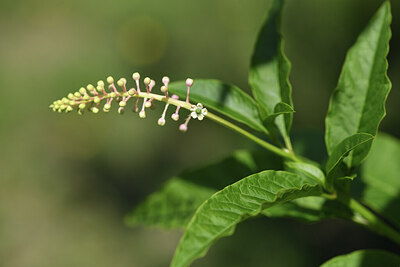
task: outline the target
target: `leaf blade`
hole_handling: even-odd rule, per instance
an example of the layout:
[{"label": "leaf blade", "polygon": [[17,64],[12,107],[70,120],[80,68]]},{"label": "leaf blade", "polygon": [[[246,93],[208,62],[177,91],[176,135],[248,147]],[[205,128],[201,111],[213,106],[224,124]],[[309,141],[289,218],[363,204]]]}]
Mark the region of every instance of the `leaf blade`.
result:
[{"label": "leaf blade", "polygon": [[[190,97],[191,101],[199,102],[208,107],[248,126],[253,129],[264,133],[266,130],[259,117],[255,101],[247,94],[236,86],[223,83],[221,81],[209,79],[196,79],[190,91]],[[182,98],[186,98],[187,88],[184,81],[180,81],[169,84],[168,89],[170,92],[175,94]]]},{"label": "leaf blade", "polygon": [[354,186],[356,187],[360,184],[362,188],[361,194],[359,197],[361,201],[386,218],[392,223],[398,227],[400,227],[400,199],[399,195],[400,191],[400,182],[399,178],[400,170],[400,141],[397,139],[387,134],[379,133],[373,145],[369,156],[361,168],[361,180]]},{"label": "leaf blade", "polygon": [[209,246],[219,238],[232,234],[235,228],[236,224],[249,216],[256,216],[265,208],[284,202],[306,196],[319,195],[322,193],[320,184],[311,179],[306,179],[295,174],[282,171],[265,171],[249,176],[231,185],[216,193],[199,207],[188,226],[179,244],[173,259],[171,266],[175,267],[188,265],[195,259],[205,254]]},{"label": "leaf blade", "polygon": [[184,228],[199,206],[212,195],[226,186],[235,182],[242,178],[265,169],[282,169],[282,160],[271,153],[249,151],[245,150],[239,150],[232,155],[215,163],[207,164],[205,166],[185,171],[167,181],[162,188],[150,195],[125,217],[125,223],[129,226],[135,226],[142,225],[167,229],[180,228]]},{"label": "leaf blade", "polygon": [[[389,42],[391,35],[390,26],[391,18],[389,1],[385,1],[364,30],[359,36],[356,42],[349,50],[339,78],[338,86],[331,97],[328,113],[326,117],[326,130],[325,139],[329,156],[336,146],[346,138],[359,132],[364,132],[376,136],[379,125],[385,114],[385,102],[391,87],[391,83],[386,74],[388,66],[386,58],[389,50]],[[365,144],[364,146],[357,149],[352,153],[346,162],[349,167],[357,166],[367,155],[371,144]]]},{"label": "leaf blade", "polygon": [[333,258],[321,265],[321,267],[338,267],[342,266],[345,267],[351,267],[374,266],[400,266],[400,257],[397,255],[386,251],[378,250],[359,250],[345,255],[341,255]]},{"label": "leaf blade", "polygon": [[[249,74],[249,84],[251,85],[253,94],[258,104],[261,120],[267,119],[270,115],[274,113],[274,108],[278,103],[282,102],[293,108],[293,104],[291,96],[292,89],[289,80],[291,65],[284,52],[284,42],[280,32],[280,24],[282,7],[284,2],[283,0],[274,0],[267,17],[259,34],[251,60],[251,66]],[[284,138],[288,138],[288,134],[290,130],[293,116],[293,113],[286,113],[279,117],[278,116],[276,124],[281,134]]]},{"label": "leaf blade", "polygon": [[332,186],[334,177],[333,176],[336,169],[344,159],[344,158],[348,156],[350,152],[364,144],[371,143],[375,137],[367,133],[357,133],[345,139],[335,147],[328,160],[326,164],[326,171],[327,175],[326,184],[329,189]]}]

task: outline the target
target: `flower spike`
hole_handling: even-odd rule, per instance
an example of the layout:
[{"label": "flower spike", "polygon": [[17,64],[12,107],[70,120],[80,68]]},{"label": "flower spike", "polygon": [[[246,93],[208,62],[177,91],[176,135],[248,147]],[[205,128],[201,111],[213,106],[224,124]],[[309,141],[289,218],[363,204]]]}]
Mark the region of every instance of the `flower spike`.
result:
[{"label": "flower spike", "polygon": [[162,79],[162,85],[160,89],[163,94],[154,94],[151,90],[155,87],[156,82],[148,77],[143,80],[146,89],[143,93],[140,89],[140,74],[136,72],[131,75],[136,84],[136,88],[127,89],[127,79],[121,78],[115,83],[113,76],[108,76],[106,80],[107,84],[106,87],[104,81],[98,80],[96,88],[91,84],[87,85],[86,88],[82,87],[77,91],[69,94],[61,99],[53,102],[49,107],[54,111],[68,113],[76,109],[81,116],[86,109],[95,114],[99,113],[101,103],[103,102],[102,110],[106,113],[110,111],[113,102],[117,102],[118,106],[118,113],[123,114],[129,100],[133,97],[137,99],[133,109],[138,112],[138,103],[139,99],[143,98],[143,104],[139,114],[140,118],[146,118],[146,108],[153,107],[154,101],[166,102],[162,115],[158,120],[158,124],[163,127],[166,123],[166,117],[167,111],[170,105],[176,106],[176,110],[170,117],[175,121],[179,121],[179,112],[181,108],[191,111],[184,123],[179,126],[180,131],[186,132],[188,128],[188,124],[191,118],[201,120],[208,114],[207,109],[200,103],[195,105],[190,103],[189,97],[190,89],[193,84],[193,80],[189,78],[186,81],[187,90],[186,101],[180,101],[177,95],[168,96],[168,88],[170,81],[169,77],[165,76]]}]

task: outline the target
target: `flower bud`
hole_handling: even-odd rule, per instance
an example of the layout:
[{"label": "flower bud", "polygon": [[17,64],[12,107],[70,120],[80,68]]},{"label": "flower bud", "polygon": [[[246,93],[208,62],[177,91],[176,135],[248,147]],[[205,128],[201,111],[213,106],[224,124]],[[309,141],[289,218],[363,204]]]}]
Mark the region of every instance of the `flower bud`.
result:
[{"label": "flower bud", "polygon": [[75,97],[72,93],[69,93],[68,96],[69,99],[73,100]]},{"label": "flower bud", "polygon": [[163,93],[167,92],[167,87],[165,86],[161,86],[160,91],[161,89],[162,94]]},{"label": "flower bud", "polygon": [[143,110],[139,112],[139,117],[142,118],[146,118],[146,114],[144,110]]},{"label": "flower bud", "polygon": [[146,108],[150,108],[152,106],[152,102],[150,101],[146,101],[145,106]]},{"label": "flower bud", "polygon": [[78,107],[80,108],[78,109],[84,109],[86,106],[86,104],[82,103],[81,104],[80,103]]},{"label": "flower bud", "polygon": [[91,84],[88,84],[86,88],[90,91],[92,91],[96,88]]},{"label": "flower bud", "polygon": [[128,93],[131,97],[132,96],[136,94],[136,90],[132,88],[132,89],[129,90]]},{"label": "flower bud", "polygon": [[182,132],[186,132],[187,131],[187,127],[186,124],[182,124],[179,126],[179,130]]},{"label": "flower bud", "polygon": [[111,92],[113,93],[110,93],[111,98],[115,98],[116,97],[116,93],[115,92]]},{"label": "flower bud", "polygon": [[86,90],[84,87],[82,87],[79,89],[79,93],[83,95],[85,95],[87,91]]},{"label": "flower bud", "polygon": [[165,76],[162,78],[162,82],[166,85],[168,85],[168,84],[170,81],[169,77]]},{"label": "flower bud", "polygon": [[94,114],[97,114],[99,111],[100,110],[96,107],[92,107],[91,110]]},{"label": "flower bud", "polygon": [[191,86],[193,85],[193,80],[189,78],[187,78],[186,81],[186,85],[190,87]]},{"label": "flower bud", "polygon": [[69,112],[73,110],[73,107],[69,106],[66,108],[66,112]]},{"label": "flower bud", "polygon": [[120,107],[125,107],[126,106],[126,102],[124,101],[120,101],[119,104]]},{"label": "flower bud", "polygon": [[108,76],[107,79],[107,83],[111,84],[114,83],[114,78],[112,76]]},{"label": "flower bud", "polygon": [[171,115],[171,117],[174,121],[178,121],[179,119],[179,114],[175,113]]},{"label": "flower bud", "polygon": [[96,96],[93,101],[95,102],[93,103],[97,103],[96,104],[100,102],[101,101],[100,97]]},{"label": "flower bud", "polygon": [[99,86],[104,87],[105,83],[104,85],[104,81],[100,80],[97,82],[98,87]]},{"label": "flower bud", "polygon": [[164,126],[166,122],[164,118],[160,118],[158,121],[158,125],[160,126]]},{"label": "flower bud", "polygon": [[80,98],[81,96],[82,95],[78,92],[75,92],[74,95],[75,97]]},{"label": "flower bud", "polygon": [[144,84],[147,86],[150,84],[151,80],[149,77],[146,77],[144,80]]},{"label": "flower bud", "polygon": [[119,79],[117,83],[117,85],[121,87],[124,86],[125,83],[123,79]]},{"label": "flower bud", "polygon": [[133,73],[132,78],[135,80],[139,80],[140,78],[140,74],[138,72],[134,72],[136,73]]},{"label": "flower bud", "polygon": [[89,100],[90,98],[90,96],[86,94],[86,95],[83,96],[84,101],[85,100]]}]

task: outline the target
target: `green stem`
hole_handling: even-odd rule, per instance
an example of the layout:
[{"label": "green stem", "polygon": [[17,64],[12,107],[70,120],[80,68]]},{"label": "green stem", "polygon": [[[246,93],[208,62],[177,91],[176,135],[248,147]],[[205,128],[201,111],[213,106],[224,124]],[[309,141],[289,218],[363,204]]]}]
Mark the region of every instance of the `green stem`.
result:
[{"label": "green stem", "polygon": [[342,202],[349,206],[349,208],[361,216],[361,218],[357,216],[353,216],[353,222],[361,224],[378,233],[388,238],[396,243],[400,246],[400,233],[387,224],[372,212],[356,200],[352,198],[344,199],[342,197]]},{"label": "green stem", "polygon": [[253,141],[259,145],[272,152],[278,155],[291,160],[295,161],[300,162],[301,160],[297,158],[294,154],[287,152],[261,139],[243,129],[232,123],[218,116],[208,112],[207,116],[208,118],[213,120],[218,123],[244,136]]}]

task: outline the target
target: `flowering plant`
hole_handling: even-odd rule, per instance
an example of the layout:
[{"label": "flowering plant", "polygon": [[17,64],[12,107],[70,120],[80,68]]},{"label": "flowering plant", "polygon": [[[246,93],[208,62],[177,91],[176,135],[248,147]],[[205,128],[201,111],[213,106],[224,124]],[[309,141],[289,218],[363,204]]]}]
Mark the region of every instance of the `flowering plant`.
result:
[{"label": "flowering plant", "polygon": [[[252,88],[253,98],[237,87],[214,80],[188,80],[171,83],[168,77],[163,77],[159,95],[153,92],[157,82],[147,77],[143,79],[145,90],[140,89],[140,75],[136,72],[131,75],[136,85],[130,89],[125,78],[119,79],[116,84],[111,76],[107,78],[107,86],[100,80],[95,88],[92,84],[50,104],[50,108],[59,112],[70,112],[75,109],[82,115],[86,109],[97,114],[101,108],[105,112],[109,112],[113,103],[117,103],[118,113],[122,114],[131,99],[135,99],[132,110],[139,113],[140,118],[146,118],[146,108],[151,108],[156,100],[166,104],[157,125],[165,126],[169,105],[177,107],[171,117],[175,121],[179,121],[181,108],[190,112],[178,129],[186,133],[190,119],[210,119],[230,129],[255,142],[267,151],[261,157],[253,152],[241,151],[233,155],[242,165],[233,171],[220,164],[226,183],[221,187],[216,187],[206,179],[202,183],[190,178],[176,178],[169,180],[161,190],[151,195],[125,219],[129,225],[145,224],[169,228],[182,227],[185,231],[170,266],[187,266],[194,260],[204,255],[210,246],[221,237],[233,234],[237,224],[251,217],[260,215],[270,217],[293,217],[300,220],[314,222],[329,218],[342,218],[363,226],[387,238],[400,245],[400,213],[395,205],[387,206],[388,202],[398,202],[391,190],[382,190],[382,188],[394,188],[395,192],[400,191],[400,184],[397,179],[399,170],[400,141],[378,132],[378,127],[385,114],[385,101],[392,86],[386,74],[388,66],[386,59],[389,49],[391,13],[389,0],[384,2],[348,53],[336,88],[332,95],[326,119],[325,141],[328,153],[326,161],[315,162],[300,155],[293,149],[290,133],[294,109],[291,95],[292,87],[289,81],[290,63],[284,53],[283,39],[279,29],[283,0],[274,0],[266,20],[261,29],[251,61],[249,81]],[[339,256],[327,262],[323,266],[337,266],[344,262],[350,266],[361,266],[363,259],[368,258],[370,263],[383,261],[399,266],[400,257],[387,252],[367,250],[360,250],[346,256]],[[366,185],[365,193],[360,197],[354,195],[350,188],[359,178]],[[143,99],[140,109],[139,99]],[[361,165],[361,176],[358,169]]]}]

